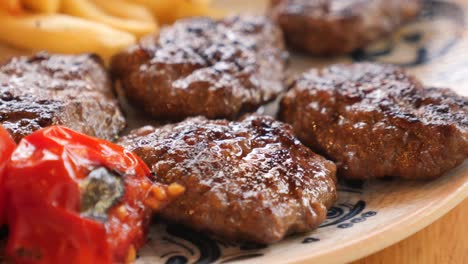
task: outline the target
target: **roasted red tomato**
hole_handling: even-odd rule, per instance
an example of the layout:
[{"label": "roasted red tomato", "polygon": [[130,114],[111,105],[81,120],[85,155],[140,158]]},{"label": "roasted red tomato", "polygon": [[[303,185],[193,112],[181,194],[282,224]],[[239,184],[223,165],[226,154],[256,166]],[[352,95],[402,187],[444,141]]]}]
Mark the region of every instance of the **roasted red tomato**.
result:
[{"label": "roasted red tomato", "polygon": [[9,235],[6,252],[9,259],[16,263],[130,263],[136,258],[136,250],[144,244],[151,213],[184,191],[183,187],[177,184],[167,185],[153,184],[149,168],[137,156],[116,145],[75,132],[63,127],[49,127],[24,138],[13,153],[6,171],[5,185],[7,200]]},{"label": "roasted red tomato", "polygon": [[0,197],[0,225],[3,225],[5,220],[5,200],[3,188],[4,184],[4,170],[10,158],[10,157],[16,146],[16,145],[9,133],[0,125]]}]

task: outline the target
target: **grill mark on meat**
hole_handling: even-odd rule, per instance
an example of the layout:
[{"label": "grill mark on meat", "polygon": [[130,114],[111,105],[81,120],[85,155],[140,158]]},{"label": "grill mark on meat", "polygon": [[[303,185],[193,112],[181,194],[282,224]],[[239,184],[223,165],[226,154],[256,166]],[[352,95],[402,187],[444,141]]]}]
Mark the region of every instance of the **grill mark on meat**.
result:
[{"label": "grill mark on meat", "polygon": [[138,155],[149,165],[159,182],[178,182],[186,186],[186,194],[161,213],[165,218],[188,225],[194,228],[231,239],[252,241],[262,243],[271,243],[280,240],[287,234],[312,230],[326,218],[326,208],[331,206],[336,199],[335,174],[335,165],[314,153],[300,143],[293,135],[290,127],[269,117],[259,116],[248,116],[237,122],[229,122],[225,120],[216,120],[210,121],[204,118],[190,118],[180,123],[168,125],[159,128],[147,127],[134,131],[118,142]]},{"label": "grill mark on meat", "polygon": [[350,0],[346,1],[338,0],[271,0],[270,15],[280,26],[284,32],[287,43],[293,48],[314,54],[323,55],[328,55],[348,53],[356,49],[365,47],[371,42],[394,31],[399,26],[415,17],[422,8],[422,0]]},{"label": "grill mark on meat", "polygon": [[13,58],[0,66],[0,121],[13,135],[16,141],[40,128],[52,125],[63,125],[87,134],[111,140],[115,138],[125,125],[125,121],[112,91],[109,78],[99,57],[92,55],[50,55],[46,53],[39,53],[30,57],[19,57]]},{"label": "grill mark on meat", "polygon": [[259,17],[233,17],[218,21],[205,18],[197,18],[182,20],[170,27],[163,28],[159,35],[147,37],[137,45],[118,55],[112,61],[112,71],[115,79],[119,80],[129,100],[157,118],[179,120],[189,116],[204,115],[211,118],[222,117],[233,118],[244,112],[253,110],[262,104],[274,99],[283,89],[285,53],[280,30],[269,20]]},{"label": "grill mark on meat", "polygon": [[415,78],[407,74],[401,69],[393,66],[367,63],[348,65],[336,65],[320,70],[311,70],[305,73],[294,82],[290,90],[281,102],[280,118],[293,125],[295,131],[300,139],[315,150],[337,162],[339,175],[349,178],[370,178],[390,176],[397,176],[405,178],[435,178],[464,161],[468,155],[468,102],[466,97],[460,96],[448,89],[426,88]]}]

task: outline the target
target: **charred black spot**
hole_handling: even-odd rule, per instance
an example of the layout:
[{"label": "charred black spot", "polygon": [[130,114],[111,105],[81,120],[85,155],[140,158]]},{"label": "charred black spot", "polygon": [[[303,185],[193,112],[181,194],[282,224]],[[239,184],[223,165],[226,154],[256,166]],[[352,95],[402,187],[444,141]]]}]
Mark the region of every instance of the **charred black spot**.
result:
[{"label": "charred black spot", "polygon": [[120,201],[125,191],[124,184],[121,176],[103,167],[99,167],[90,172],[87,178],[82,181],[80,185],[82,192],[80,213],[86,217],[97,219],[103,221],[107,220],[107,211]]}]

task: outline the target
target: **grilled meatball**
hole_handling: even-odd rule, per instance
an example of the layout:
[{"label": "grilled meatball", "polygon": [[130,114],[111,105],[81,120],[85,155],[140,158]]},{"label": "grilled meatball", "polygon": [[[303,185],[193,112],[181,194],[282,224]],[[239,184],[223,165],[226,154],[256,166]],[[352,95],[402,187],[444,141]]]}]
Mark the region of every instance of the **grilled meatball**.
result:
[{"label": "grilled meatball", "polygon": [[335,176],[336,168],[333,163],[314,153],[299,142],[293,135],[290,126],[263,116],[250,116],[238,122],[229,122],[225,120],[211,121],[204,118],[191,118],[177,124],[172,124],[159,128],[145,127],[135,131],[120,141],[127,149],[133,151],[147,163],[155,174],[158,181],[165,182],[179,182],[187,188],[185,194],[162,212],[163,217],[228,239],[266,243],[274,243],[290,233],[309,231],[315,228],[326,218],[327,209],[336,201]]},{"label": "grilled meatball", "polygon": [[11,59],[0,67],[0,123],[11,132],[16,141],[38,129],[52,125],[63,125],[86,134],[110,140],[115,138],[125,125],[125,120],[113,95],[110,80],[100,59],[94,55],[50,55],[43,52],[30,57],[17,57]]},{"label": "grilled meatball", "polygon": [[364,63],[349,65],[336,65],[320,70],[311,70],[298,78],[281,103],[280,118],[293,126],[297,135],[304,143],[337,163],[339,175],[347,178],[360,179],[394,176],[411,179],[427,179],[439,177],[445,172],[463,162],[468,156],[468,101],[466,97],[460,96],[448,89],[426,88],[416,79],[397,67],[386,65]]},{"label": "grilled meatball", "polygon": [[285,54],[281,31],[270,21],[262,17],[233,17],[218,21],[207,18],[195,18],[182,20],[169,27],[163,28],[159,35],[149,36],[138,44],[115,56],[111,63],[113,76],[120,81],[123,90],[130,102],[158,119],[181,120],[189,116],[202,115],[211,118],[233,118],[244,112],[252,111],[264,103],[274,99],[284,88],[283,84],[285,63]]},{"label": "grilled meatball", "polygon": [[272,0],[270,13],[272,18],[277,22],[283,30],[288,44],[295,49],[318,55],[330,55],[348,53],[356,49],[364,47],[375,40],[394,31],[397,27],[415,17],[422,8],[422,0],[352,0],[348,1],[338,0]]}]

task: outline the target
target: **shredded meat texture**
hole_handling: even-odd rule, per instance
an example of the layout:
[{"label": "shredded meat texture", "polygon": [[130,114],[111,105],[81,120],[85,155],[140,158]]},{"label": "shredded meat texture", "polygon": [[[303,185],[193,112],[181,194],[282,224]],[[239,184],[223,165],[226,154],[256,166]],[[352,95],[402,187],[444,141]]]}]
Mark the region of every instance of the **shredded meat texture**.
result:
[{"label": "shredded meat texture", "polygon": [[117,101],[112,91],[110,79],[100,59],[93,55],[50,55],[46,53],[39,53],[30,57],[15,57],[0,66],[0,122],[13,136],[16,142],[38,129],[53,125],[63,125],[82,133],[110,140],[115,139],[120,131],[125,127],[125,120],[121,112]]},{"label": "shredded meat texture", "polygon": [[320,70],[311,70],[298,77],[281,103],[280,119],[291,124],[301,141],[316,151],[336,162],[339,175],[346,178],[363,179],[393,176],[411,179],[425,179],[436,178],[463,162],[468,156],[468,99],[455,93],[449,89],[425,88],[419,81],[396,66],[364,63],[348,65],[336,65]]},{"label": "shredded meat texture", "polygon": [[330,55],[348,53],[356,49],[365,47],[371,42],[396,30],[399,26],[415,17],[422,8],[422,0],[302,0],[271,0],[270,16],[279,24],[283,31],[288,44],[295,49],[318,55]]},{"label": "shredded meat texture", "polygon": [[333,163],[314,153],[298,141],[293,134],[291,127],[269,117],[253,115],[236,122],[221,120],[211,121],[201,117],[191,118],[179,123],[167,125],[160,128],[146,127],[136,130],[120,140],[121,144],[141,157],[150,167],[155,174],[157,180],[164,183],[178,182],[186,187],[186,192],[177,200],[162,211],[162,216],[171,221],[181,223],[196,229],[229,239],[262,243],[272,243],[280,240],[288,234],[313,230],[326,218],[327,209],[336,201],[335,173],[337,169]]},{"label": "shredded meat texture", "polygon": [[119,80],[124,93],[129,101],[157,119],[168,120],[181,120],[187,117],[201,115],[211,118],[236,118],[242,113],[253,111],[263,104],[274,99],[278,94],[284,91],[285,63],[287,57],[280,29],[265,17],[232,17],[217,21],[207,18],[194,18],[177,21],[174,25],[163,28],[159,34],[145,38],[138,44],[115,56],[111,62],[114,79]]}]

